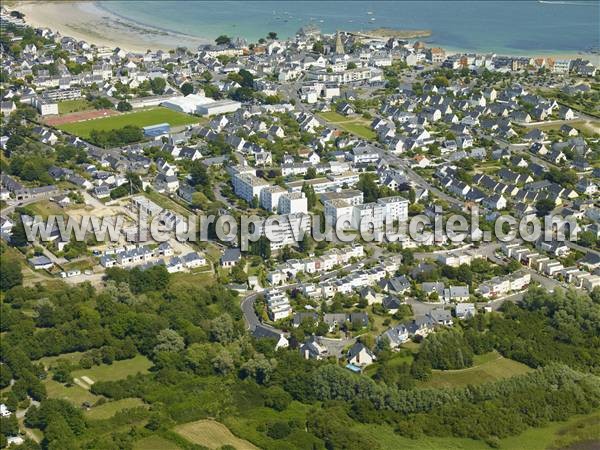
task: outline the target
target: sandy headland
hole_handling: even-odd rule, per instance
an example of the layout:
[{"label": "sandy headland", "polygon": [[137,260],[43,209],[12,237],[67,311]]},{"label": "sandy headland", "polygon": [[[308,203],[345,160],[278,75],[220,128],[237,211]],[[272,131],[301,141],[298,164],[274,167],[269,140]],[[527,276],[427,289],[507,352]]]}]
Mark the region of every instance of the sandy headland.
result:
[{"label": "sandy headland", "polygon": [[48,28],[59,33],[64,36],[68,36],[100,46],[119,47],[128,51],[143,52],[149,49],[156,50],[160,49],[165,50],[173,49],[179,46],[194,48],[201,44],[211,43],[210,39],[201,38],[173,32],[152,27],[121,17],[102,8],[96,1],[62,1],[58,2],[48,1],[18,1],[10,3],[7,7],[22,12],[27,23],[35,27]]}]

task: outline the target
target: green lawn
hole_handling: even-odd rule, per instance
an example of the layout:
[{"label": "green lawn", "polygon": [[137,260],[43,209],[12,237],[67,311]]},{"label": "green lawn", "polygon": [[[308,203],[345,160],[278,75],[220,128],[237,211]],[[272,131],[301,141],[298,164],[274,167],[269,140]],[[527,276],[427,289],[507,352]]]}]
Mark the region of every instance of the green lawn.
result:
[{"label": "green lawn", "polygon": [[[412,364],[413,359],[414,359],[412,355],[408,355],[399,353],[395,353],[386,363],[387,366],[392,367],[396,367],[400,366],[405,363],[409,365]],[[376,374],[377,370],[380,364],[376,362],[376,363],[372,364],[365,368],[364,374],[371,377]]]},{"label": "green lawn", "polygon": [[130,375],[134,375],[138,373],[147,373],[152,364],[145,356],[139,355],[131,359],[113,362],[113,364],[109,365],[104,364],[99,366],[95,366],[90,369],[77,370],[72,372],[73,378],[78,378],[80,379],[85,376],[95,382],[100,381],[111,381],[123,379]]},{"label": "green lawn", "polygon": [[99,420],[108,419],[112,417],[118,412],[124,409],[137,407],[146,405],[140,398],[126,398],[124,399],[108,402],[85,411],[85,414],[88,419]]},{"label": "green lawn", "polygon": [[[596,120],[576,120],[567,122],[566,124],[576,129],[581,133],[588,137],[592,137],[596,135],[600,134],[600,121]],[[557,131],[561,128],[562,124],[551,124],[547,125],[544,124],[534,127],[546,132],[554,130]]]},{"label": "green lawn", "polygon": [[361,117],[355,116],[347,117],[333,111],[320,113],[318,114],[327,121],[350,133],[354,134],[365,139],[372,140],[376,138],[376,133],[369,128],[369,121]]},{"label": "green lawn", "polygon": [[93,405],[100,397],[91,393],[87,390],[75,384],[72,386],[68,387],[48,378],[44,383],[46,387],[47,393],[49,398],[62,399],[66,400],[77,406],[81,406],[82,403],[87,402]]},{"label": "green lawn", "polygon": [[70,113],[83,111],[88,110],[93,108],[93,106],[88,100],[84,98],[79,98],[81,99],[66,100],[59,102],[58,105],[59,114],[66,114]]},{"label": "green lawn", "polygon": [[[501,439],[497,448],[501,450],[546,450],[564,448],[578,442],[600,441],[600,412],[586,416],[576,416],[565,422],[556,422],[540,428],[532,428],[517,436]],[[352,428],[368,435],[378,442],[382,448],[410,450],[487,450],[491,449],[485,442],[463,438],[445,437],[447,438],[425,436],[415,439],[404,437],[394,433],[392,427],[373,424],[361,424]],[[590,446],[585,448],[597,448]]]},{"label": "green lawn", "polygon": [[27,205],[23,208],[32,215],[40,215],[43,219],[47,219],[51,215],[62,216],[66,215],[66,209],[62,208],[56,203],[52,202],[48,200],[43,200],[38,202]]},{"label": "green lawn", "polygon": [[433,370],[431,379],[418,385],[421,387],[436,388],[447,388],[465,386],[469,384],[478,384],[523,374],[533,370],[523,364],[503,357],[494,351],[487,354],[476,356],[473,367],[457,370],[450,370],[446,371],[438,370]]},{"label": "green lawn", "polygon": [[167,196],[152,190],[152,191],[143,193],[145,196],[161,207],[175,212],[185,217],[191,216],[192,212],[185,207],[175,201]]},{"label": "green lawn", "polygon": [[74,352],[70,353],[67,353],[56,356],[46,357],[41,358],[35,362],[42,363],[46,367],[51,367],[56,361],[61,360],[65,360],[72,364],[78,364],[81,358],[84,353],[82,352]]},{"label": "green lawn", "polygon": [[226,426],[219,422],[212,420],[200,420],[198,421],[177,425],[174,429],[175,432],[187,440],[195,444],[211,449],[218,449],[224,446],[228,445],[240,450],[254,450],[258,448],[249,442],[234,435]]},{"label": "green lawn", "polygon": [[207,286],[213,284],[215,280],[215,276],[213,272],[208,269],[208,265],[206,268],[203,267],[201,272],[196,271],[190,272],[181,272],[172,274],[170,284],[173,286],[177,285],[181,283],[194,283],[200,285]]},{"label": "green lawn", "polygon": [[61,125],[57,128],[70,133],[85,138],[89,138],[92,130],[107,131],[114,129],[119,129],[128,125],[132,125],[142,127],[164,123],[169,123],[172,127],[186,125],[200,122],[200,118],[161,107],[157,107],[113,116]]},{"label": "green lawn", "polygon": [[[535,450],[565,449],[576,443],[592,442],[596,445],[581,446],[581,450],[588,449],[597,448],[600,443],[600,411],[586,416],[575,416],[564,422],[557,422],[551,423],[541,428],[531,428],[520,435],[503,439],[499,448],[502,450],[518,450],[522,449]],[[577,446],[572,446],[573,450]]]},{"label": "green lawn", "polygon": [[148,436],[138,441],[133,444],[133,449],[136,450],[178,450],[181,448],[174,443],[166,439],[159,436]]}]

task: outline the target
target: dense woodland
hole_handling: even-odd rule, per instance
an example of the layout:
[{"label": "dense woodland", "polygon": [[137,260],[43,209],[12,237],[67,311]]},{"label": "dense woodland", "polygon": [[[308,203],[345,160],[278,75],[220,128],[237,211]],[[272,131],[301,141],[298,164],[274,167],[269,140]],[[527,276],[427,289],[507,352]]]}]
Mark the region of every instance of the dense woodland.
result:
[{"label": "dense woodland", "polygon": [[[527,429],[598,410],[600,398],[600,292],[594,292],[591,297],[574,291],[549,293],[540,289],[530,289],[521,305],[506,303],[499,313],[480,314],[449,329],[438,331],[424,339],[411,362],[392,366],[393,354],[385,342],[368,343],[378,355],[377,372],[372,376],[352,374],[335,361],[303,360],[296,349],[275,351],[271,340],[253,340],[245,328],[237,294],[220,285],[201,287],[192,282],[174,282],[164,268],[158,267],[147,271],[108,269],[104,287],[98,290],[87,284],[69,286],[59,283],[24,287],[20,278],[3,274],[1,315],[0,388],[4,388],[2,401],[13,410],[26,407],[33,399],[41,405],[29,407],[24,424],[44,431],[42,444],[27,440],[24,448],[73,449],[81,448],[126,449],[143,436],[156,433],[175,441],[184,448],[196,448],[171,431],[174,425],[209,417],[216,418],[262,448],[382,448],[375,439],[355,429],[360,424],[382,424],[407,437],[433,436],[473,438],[493,447],[504,437],[516,435]],[[90,389],[108,401],[135,397],[150,406],[121,412],[110,420],[87,420],[80,407],[63,400],[47,398],[45,379],[72,384],[72,371],[131,358],[142,353],[154,364],[149,372],[117,381],[98,381]],[[472,366],[474,356],[494,351],[536,369],[530,373],[490,383],[451,389],[427,389],[417,386],[437,369],[457,369]],[[47,371],[37,359],[76,351],[84,353],[77,363],[59,360]],[[17,425],[15,417],[2,419],[2,445]],[[252,429],[236,428],[240,421],[254,420]]]}]

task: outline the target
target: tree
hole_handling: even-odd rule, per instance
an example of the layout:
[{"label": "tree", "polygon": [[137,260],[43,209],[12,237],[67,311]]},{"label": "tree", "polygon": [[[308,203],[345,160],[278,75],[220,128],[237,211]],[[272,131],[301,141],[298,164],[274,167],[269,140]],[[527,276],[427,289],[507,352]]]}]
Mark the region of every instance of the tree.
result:
[{"label": "tree", "polygon": [[538,200],[535,205],[537,211],[536,214],[539,217],[543,217],[547,215],[554,209],[555,205],[555,201],[549,198],[543,198],[545,199]]},{"label": "tree", "polygon": [[242,365],[241,370],[241,374],[243,378],[251,378],[260,384],[264,384],[268,383],[277,364],[275,359],[268,360],[264,355],[259,353]]},{"label": "tree", "polygon": [[22,284],[23,278],[21,271],[21,267],[19,261],[15,260],[9,260],[6,258],[0,258],[2,269],[0,272],[0,290],[6,291],[14,287]]},{"label": "tree", "polygon": [[231,38],[226,35],[219,35],[215,40],[216,44],[219,45],[227,45],[231,44]]},{"label": "tree", "polygon": [[357,67],[356,63],[351,61],[347,65],[347,69],[349,70],[354,69],[358,68]]},{"label": "tree", "polygon": [[302,191],[305,195],[307,199],[307,208],[310,210],[314,209],[317,203],[317,197],[313,187],[309,184],[308,183],[304,183],[302,187]]},{"label": "tree", "polygon": [[190,83],[184,83],[181,87],[181,92],[182,92],[184,96],[186,96],[193,93],[194,89],[192,84]]},{"label": "tree", "polygon": [[309,167],[306,174],[305,179],[308,180],[316,178],[316,174],[317,175],[315,167],[311,166],[312,167]]},{"label": "tree", "polygon": [[237,334],[235,328],[232,318],[229,314],[224,313],[216,318],[211,322],[210,330],[210,334],[211,340],[218,342],[225,343],[230,343],[235,339]]},{"label": "tree", "polygon": [[24,247],[29,244],[29,242],[22,219],[22,215],[18,213],[16,218],[15,223],[12,229],[12,233],[10,239],[10,244],[15,247]]},{"label": "tree", "polygon": [[154,353],[163,352],[180,352],[185,348],[185,344],[184,340],[175,330],[171,329],[164,329],[159,332],[157,339],[157,344],[154,349]]},{"label": "tree", "polygon": [[210,180],[207,168],[200,160],[196,160],[191,163],[189,171],[190,171],[190,184],[193,186],[204,186],[210,184]]},{"label": "tree", "polygon": [[248,70],[244,69],[240,69],[238,73],[238,74],[241,78],[240,81],[240,85],[243,87],[252,89],[254,86],[254,76]]},{"label": "tree", "polygon": [[242,259],[232,268],[231,272],[231,276],[234,281],[238,283],[246,283],[248,279],[248,276],[245,271],[245,268],[246,262]]},{"label": "tree", "polygon": [[591,231],[583,231],[578,234],[578,240],[579,244],[585,247],[592,248],[594,248],[597,244],[598,240],[595,233]]},{"label": "tree", "polygon": [[164,93],[166,86],[166,80],[161,77],[156,77],[150,80],[150,82],[151,88],[153,93],[158,95],[162,95]]},{"label": "tree", "polygon": [[276,32],[275,32],[272,31],[267,34],[267,38],[271,40],[276,40],[277,38],[278,37]]},{"label": "tree", "polygon": [[359,176],[359,181],[357,185],[357,189],[363,192],[365,202],[375,202],[380,196],[379,188],[375,180],[376,176],[372,173],[364,173]]},{"label": "tree", "polygon": [[128,102],[125,100],[120,100],[117,106],[117,110],[121,112],[131,111],[132,109],[132,105]]},{"label": "tree", "polygon": [[467,342],[462,334],[453,330],[448,330],[430,334],[424,341],[417,356],[417,360],[424,360],[434,369],[448,370],[461,369],[469,367],[473,364],[473,350]]},{"label": "tree", "polygon": [[325,50],[324,51],[324,46],[322,42],[320,41],[318,41],[314,43],[313,48],[312,47],[313,52],[323,54]]},{"label": "tree", "polygon": [[206,70],[201,73],[201,78],[207,83],[211,81],[213,77],[213,76],[210,71]]}]

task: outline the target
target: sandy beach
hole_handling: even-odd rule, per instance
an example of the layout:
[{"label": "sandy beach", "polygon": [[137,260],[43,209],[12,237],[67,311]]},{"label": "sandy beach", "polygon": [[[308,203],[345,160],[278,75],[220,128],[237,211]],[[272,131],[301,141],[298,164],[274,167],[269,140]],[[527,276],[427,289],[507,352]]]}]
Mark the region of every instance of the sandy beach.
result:
[{"label": "sandy beach", "polygon": [[210,40],[149,27],[111,13],[92,1],[69,1],[55,2],[22,1],[11,3],[9,9],[15,9],[25,14],[25,21],[35,27],[48,28],[58,32],[64,36],[68,36],[100,46],[119,47],[128,51],[143,52],[149,49],[156,50],[160,49],[167,50],[180,46],[194,48],[201,44],[209,44]]},{"label": "sandy beach", "polygon": [[[156,49],[168,50],[181,46],[194,48],[201,44],[213,43],[213,38],[204,38],[178,33],[139,23],[134,20],[117,15],[103,8],[101,2],[89,1],[12,1],[7,4],[7,8],[18,10],[25,14],[25,19],[31,26],[47,28],[60,32],[64,36],[69,36],[101,46],[119,47],[129,51],[144,52],[149,49]],[[600,63],[600,55],[580,52],[516,52],[511,56],[552,57],[556,59],[567,58],[588,58],[596,65]],[[470,53],[474,51],[448,47],[441,43],[431,44],[443,47],[447,54],[462,53]],[[508,55],[504,51],[497,54]]]}]

